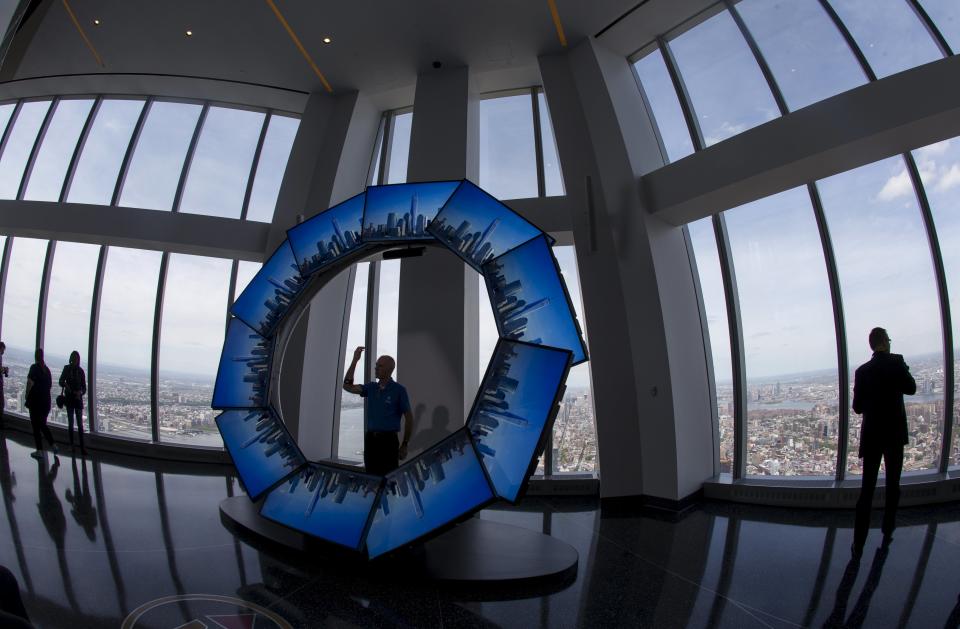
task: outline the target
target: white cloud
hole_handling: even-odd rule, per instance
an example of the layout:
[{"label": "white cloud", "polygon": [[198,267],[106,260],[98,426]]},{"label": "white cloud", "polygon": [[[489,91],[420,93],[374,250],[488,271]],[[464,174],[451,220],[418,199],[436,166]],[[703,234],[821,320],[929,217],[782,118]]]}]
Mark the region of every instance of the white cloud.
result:
[{"label": "white cloud", "polygon": [[889,178],[884,184],[876,198],[881,201],[890,201],[913,193],[913,190],[909,175],[905,169],[899,173]]},{"label": "white cloud", "polygon": [[954,163],[949,169],[941,175],[934,188],[939,192],[944,192],[960,185],[960,164]]}]

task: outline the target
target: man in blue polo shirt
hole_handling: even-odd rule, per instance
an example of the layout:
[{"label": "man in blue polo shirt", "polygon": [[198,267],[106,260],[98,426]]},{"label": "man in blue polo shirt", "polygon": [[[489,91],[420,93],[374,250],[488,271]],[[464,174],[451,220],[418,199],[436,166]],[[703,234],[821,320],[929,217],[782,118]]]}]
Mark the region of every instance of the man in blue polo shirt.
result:
[{"label": "man in blue polo shirt", "polygon": [[[366,397],[364,448],[364,464],[367,473],[383,475],[398,468],[400,459],[406,459],[408,443],[413,430],[413,417],[406,389],[391,378],[396,365],[393,358],[385,355],[378,358],[375,364],[375,375],[378,381],[360,385],[354,384],[355,369],[365,347],[356,347],[353,358],[344,378],[343,390]],[[404,421],[404,435],[402,443],[398,436],[401,426],[401,416]]]}]

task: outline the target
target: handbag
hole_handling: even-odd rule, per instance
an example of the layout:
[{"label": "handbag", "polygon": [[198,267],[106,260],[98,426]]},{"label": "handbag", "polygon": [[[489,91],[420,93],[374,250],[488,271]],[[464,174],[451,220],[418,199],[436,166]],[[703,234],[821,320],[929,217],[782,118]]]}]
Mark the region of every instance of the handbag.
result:
[{"label": "handbag", "polygon": [[56,404],[59,409],[63,409],[66,403],[66,397],[64,394],[64,390],[65,389],[61,388],[61,392],[56,398]]}]

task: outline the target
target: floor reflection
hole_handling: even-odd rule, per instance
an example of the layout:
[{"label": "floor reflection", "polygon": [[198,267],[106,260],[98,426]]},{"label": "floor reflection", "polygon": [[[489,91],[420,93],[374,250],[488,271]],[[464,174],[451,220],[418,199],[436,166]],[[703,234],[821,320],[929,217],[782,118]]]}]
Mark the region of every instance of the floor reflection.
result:
[{"label": "floor reflection", "polygon": [[[0,562],[15,574],[33,622],[43,627],[117,627],[132,611],[156,599],[202,593],[247,601],[279,614],[294,626],[630,626],[681,627],[883,626],[956,627],[960,621],[960,605],[954,572],[960,560],[960,504],[902,510],[901,525],[890,548],[880,549],[880,530],[873,530],[861,561],[850,561],[853,512],[779,509],[705,502],[679,515],[648,510],[600,508],[595,499],[527,497],[519,506],[485,509],[479,517],[543,532],[573,545],[581,557],[576,581],[551,588],[516,587],[464,590],[399,578],[375,567],[358,569],[249,543],[230,534],[219,521],[218,501],[242,491],[228,467],[168,463],[93,452],[89,458],[66,456],[39,461],[30,458],[29,434],[0,431],[0,486],[4,513],[0,521]],[[174,599],[164,613],[172,626],[198,622],[213,613],[202,599]]]}]

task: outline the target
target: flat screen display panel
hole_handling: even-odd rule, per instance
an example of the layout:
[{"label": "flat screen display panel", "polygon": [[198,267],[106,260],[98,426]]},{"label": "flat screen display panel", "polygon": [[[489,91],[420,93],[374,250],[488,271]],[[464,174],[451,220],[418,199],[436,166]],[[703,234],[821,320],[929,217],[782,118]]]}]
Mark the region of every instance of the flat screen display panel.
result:
[{"label": "flat screen display panel", "polygon": [[268,404],[268,389],[270,373],[271,340],[262,336],[237,318],[232,318],[225,337],[214,389],[211,407],[215,409],[244,408],[266,408]]},{"label": "flat screen display panel", "polygon": [[365,195],[361,193],[331,208],[288,230],[288,240],[298,263],[301,273],[304,277],[341,258],[348,253],[361,247],[361,234]]},{"label": "flat screen display panel", "polygon": [[479,272],[482,264],[541,234],[540,230],[493,197],[469,181],[464,181],[442,208],[427,230],[443,242]]},{"label": "flat screen display panel", "polygon": [[586,350],[576,320],[576,316],[562,281],[560,271],[545,237],[538,237],[483,265],[482,270],[491,300],[491,305],[501,338],[570,350],[573,354],[575,365],[586,360]]},{"label": "flat screen display panel", "polygon": [[266,490],[305,463],[305,459],[287,431],[282,421],[268,409],[260,410],[232,410],[224,412],[215,419],[225,445],[250,498],[254,501]]},{"label": "flat screen display panel", "polygon": [[305,283],[289,243],[285,240],[264,264],[232,306],[231,313],[265,336],[269,336]]},{"label": "flat screen display panel", "polygon": [[265,517],[295,529],[356,550],[360,550],[364,534],[382,482],[382,477],[349,471],[320,464],[309,464],[275,488],[267,496],[259,512]]},{"label": "flat screen display panel", "polygon": [[510,341],[501,340],[497,345],[467,422],[482,461],[498,495],[512,502],[516,500],[526,481],[527,474],[554,408],[559,393],[563,386],[572,357],[571,352]]},{"label": "flat screen display panel", "polygon": [[434,236],[426,231],[430,223],[461,181],[418,183],[375,186],[367,188],[362,237],[364,241],[434,240]]},{"label": "flat screen display panel", "polygon": [[388,552],[415,540],[483,506],[494,496],[465,426],[452,435],[388,475],[366,539],[366,547],[371,558]]}]

